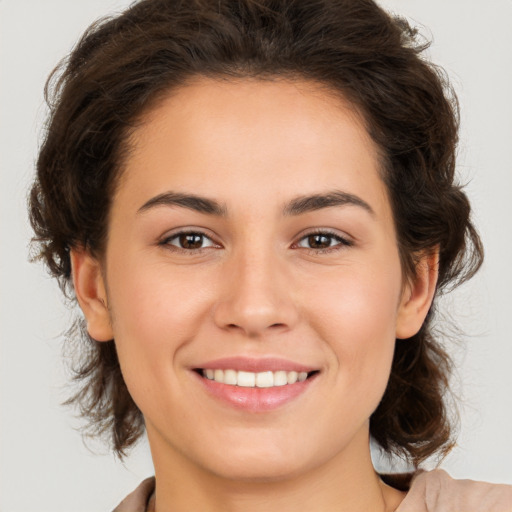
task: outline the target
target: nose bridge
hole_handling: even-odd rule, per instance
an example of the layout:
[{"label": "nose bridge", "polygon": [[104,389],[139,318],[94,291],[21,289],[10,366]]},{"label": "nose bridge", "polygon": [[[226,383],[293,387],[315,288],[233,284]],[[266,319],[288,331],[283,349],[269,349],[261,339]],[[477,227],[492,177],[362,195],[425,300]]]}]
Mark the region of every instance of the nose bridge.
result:
[{"label": "nose bridge", "polygon": [[215,319],[217,324],[224,329],[239,330],[250,336],[257,336],[264,333],[267,329],[274,328],[285,329],[291,327],[297,318],[296,309],[293,301],[290,287],[292,283],[288,282],[284,258],[270,241],[257,241],[246,238],[245,242],[234,248],[231,257],[226,260],[223,272],[223,291],[219,296],[215,311]]}]

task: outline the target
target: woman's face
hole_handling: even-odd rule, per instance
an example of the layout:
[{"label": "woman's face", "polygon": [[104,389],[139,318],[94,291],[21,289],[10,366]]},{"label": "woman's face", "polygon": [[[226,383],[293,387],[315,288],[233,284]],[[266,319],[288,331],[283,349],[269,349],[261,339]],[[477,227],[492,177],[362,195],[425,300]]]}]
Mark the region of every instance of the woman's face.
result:
[{"label": "woman's face", "polygon": [[154,460],[176,461],[223,476],[249,478],[279,478],[340,461],[354,465],[368,449],[369,418],[385,391],[396,338],[413,335],[410,304],[415,292],[403,282],[390,204],[379,171],[377,152],[355,110],[313,84],[284,81],[218,81],[203,79],[172,93],[148,115],[132,136],[133,151],[129,153],[112,206],[106,255],[98,295],[104,283],[110,316],[88,315],[90,333],[100,339],[113,336],[128,389],[144,415]]}]

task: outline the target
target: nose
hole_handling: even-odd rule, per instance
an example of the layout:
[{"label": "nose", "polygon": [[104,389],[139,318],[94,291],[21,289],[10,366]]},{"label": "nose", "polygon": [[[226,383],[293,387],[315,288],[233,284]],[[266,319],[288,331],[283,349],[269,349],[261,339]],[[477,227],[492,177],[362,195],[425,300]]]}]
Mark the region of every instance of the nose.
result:
[{"label": "nose", "polygon": [[271,332],[284,331],[290,329],[295,325],[299,318],[298,308],[293,296],[293,288],[291,271],[286,266],[286,262],[271,254],[256,254],[252,253],[238,256],[226,261],[221,282],[221,289],[214,310],[214,321],[221,329],[240,333],[251,338],[257,338],[262,337]]}]

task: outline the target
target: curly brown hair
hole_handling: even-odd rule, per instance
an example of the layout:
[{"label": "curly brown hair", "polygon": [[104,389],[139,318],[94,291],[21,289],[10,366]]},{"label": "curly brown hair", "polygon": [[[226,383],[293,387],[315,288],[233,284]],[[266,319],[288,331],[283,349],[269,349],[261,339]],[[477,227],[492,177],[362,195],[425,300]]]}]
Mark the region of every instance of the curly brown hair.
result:
[{"label": "curly brown hair", "polygon": [[[470,219],[470,203],[454,179],[458,124],[457,100],[443,72],[420,56],[428,46],[404,20],[392,17],[370,0],[141,0],[117,17],[101,20],[90,27],[69,56],[49,78],[45,93],[51,111],[37,163],[37,176],[30,194],[30,215],[39,255],[72,298],[70,248],[83,247],[100,257],[105,249],[110,205],[124,159],[129,155],[129,135],[143,115],[162,96],[195,76],[282,78],[316,81],[351,102],[363,116],[368,131],[381,152],[382,177],[388,189],[393,210],[403,273],[413,277],[418,254],[439,249],[439,278],[436,296],[472,276],[481,265],[483,254],[480,240]],[[387,453],[399,454],[416,466],[434,453],[444,454],[452,445],[452,426],[446,399],[451,363],[433,329],[434,303],[420,331],[409,340],[397,340],[391,375],[384,396],[370,420],[370,434]],[[80,343],[80,355],[75,376],[81,387],[68,402],[77,404],[93,433],[111,435],[113,448],[121,457],[144,431],[144,418],[129,394],[120,371],[114,340],[100,343],[90,338],[80,322],[69,337]]]}]

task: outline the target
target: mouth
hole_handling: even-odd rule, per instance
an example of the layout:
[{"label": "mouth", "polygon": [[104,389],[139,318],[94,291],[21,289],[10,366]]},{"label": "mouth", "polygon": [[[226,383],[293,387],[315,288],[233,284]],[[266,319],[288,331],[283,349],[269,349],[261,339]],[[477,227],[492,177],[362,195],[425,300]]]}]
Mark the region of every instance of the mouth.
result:
[{"label": "mouth", "polygon": [[272,371],[254,372],[231,369],[218,369],[208,368],[206,369],[196,369],[195,371],[204,378],[222,384],[233,386],[248,388],[269,388],[293,385],[299,382],[303,382],[317,374],[317,370],[308,372],[304,371],[290,371],[282,370]]},{"label": "mouth", "polygon": [[246,412],[265,412],[277,409],[307,393],[319,376],[321,370],[279,359],[269,359],[263,360],[240,358],[230,358],[210,362],[193,369],[203,390],[218,403]]}]

